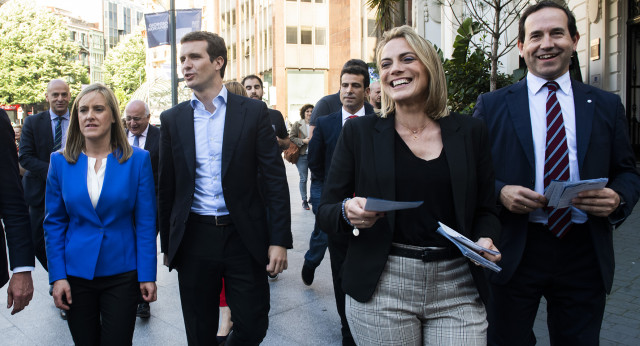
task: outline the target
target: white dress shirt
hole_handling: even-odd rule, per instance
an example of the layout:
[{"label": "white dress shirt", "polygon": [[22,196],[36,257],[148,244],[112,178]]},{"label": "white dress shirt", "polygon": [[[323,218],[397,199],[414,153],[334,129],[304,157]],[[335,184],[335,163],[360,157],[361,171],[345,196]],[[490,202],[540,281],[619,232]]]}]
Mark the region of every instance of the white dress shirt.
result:
[{"label": "white dress shirt", "polygon": [[[527,78],[528,97],[535,159],[535,191],[544,195],[544,168],[547,130],[546,111],[546,100],[548,95],[547,80],[528,73]],[[577,156],[576,123],[575,105],[569,71],[555,80],[559,86],[556,95],[561,107],[569,154],[570,181],[579,181],[580,177]],[[531,222],[547,224],[548,218],[547,212],[542,209],[537,209],[529,214],[529,221]],[[572,206],[572,223],[584,223],[587,219],[586,213]]]},{"label": "white dress shirt", "polygon": [[353,115],[360,117],[361,116],[365,115],[365,110],[364,105],[354,114],[352,114],[345,110],[343,106],[342,111],[342,124],[344,127],[345,122]]},{"label": "white dress shirt", "polygon": [[89,196],[94,209],[96,208],[101,192],[103,184],[106,168],[107,162],[107,158],[102,159],[102,163],[100,168],[99,168],[97,173],[95,170],[95,166],[97,159],[92,157],[88,157],[87,185]]}]

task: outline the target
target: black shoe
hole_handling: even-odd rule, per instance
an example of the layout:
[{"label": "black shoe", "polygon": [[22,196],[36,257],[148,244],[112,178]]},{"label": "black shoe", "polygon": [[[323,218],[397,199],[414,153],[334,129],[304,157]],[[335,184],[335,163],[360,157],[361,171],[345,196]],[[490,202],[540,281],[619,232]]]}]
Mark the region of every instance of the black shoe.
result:
[{"label": "black shoe", "polygon": [[62,320],[67,320],[67,311],[62,309],[59,309],[60,313],[60,316]]},{"label": "black shoe", "polygon": [[138,304],[136,314],[137,317],[144,318],[149,318],[150,316],[150,306],[148,302],[146,302]]},{"label": "black shoe", "polygon": [[310,210],[310,208],[308,203],[305,199],[304,201],[303,199],[302,204],[303,209],[308,210]]},{"label": "black shoe", "polygon": [[267,272],[268,278],[273,279],[273,280],[277,279],[279,274],[278,273],[274,274],[273,275]]},{"label": "black shoe", "polygon": [[50,296],[52,296],[53,289],[53,285],[50,285],[49,292]]},{"label": "black shoe", "polygon": [[302,280],[305,285],[310,286],[313,282],[314,281],[315,269],[305,264],[304,263],[301,274]]}]

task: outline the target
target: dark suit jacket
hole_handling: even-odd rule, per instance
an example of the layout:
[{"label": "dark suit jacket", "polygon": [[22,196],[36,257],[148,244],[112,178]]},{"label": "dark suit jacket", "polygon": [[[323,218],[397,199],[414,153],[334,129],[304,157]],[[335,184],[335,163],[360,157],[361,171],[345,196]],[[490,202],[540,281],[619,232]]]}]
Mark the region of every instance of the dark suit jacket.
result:
[{"label": "dark suit jacket", "polygon": [[49,110],[25,118],[19,148],[19,154],[20,164],[28,171],[24,174],[23,181],[23,185],[25,193],[25,200],[31,206],[36,206],[43,203],[45,194],[46,178],[48,170],[50,157],[54,144]]},{"label": "dark suit jacket", "polygon": [[[640,193],[640,180],[635,167],[635,158],[629,142],[624,110],[619,97],[588,85],[573,81],[572,85],[574,97],[576,120],[577,151],[580,179],[609,178],[608,187],[616,191],[626,201],[626,205],[619,208],[608,219],[589,215],[587,223],[592,238],[606,290],[610,293],[614,270],[614,257],[612,237],[613,225],[618,225],[631,213]],[[493,92],[479,96],[473,116],[484,119],[489,130],[496,175],[496,197],[505,185],[520,185],[533,190],[535,182],[534,152],[526,80]],[[528,214],[517,214],[509,212],[506,208],[501,208],[499,214],[503,230],[501,240],[498,246],[502,253],[501,265],[503,269],[499,274],[491,274],[492,283],[501,284],[508,282],[519,264],[526,244],[526,235]]]},{"label": "dark suit jacket", "polygon": [[[373,114],[347,121],[339,138],[325,185],[317,218],[320,228],[327,233],[351,233],[353,228],[343,218],[341,210],[342,200],[353,195],[361,197],[371,197],[395,200],[394,139],[395,134],[394,117],[380,118]],[[459,226],[458,231],[475,241],[481,237],[488,237],[496,241],[499,236],[500,227],[495,210],[494,178],[486,127],[478,120],[456,114],[452,114],[439,120],[444,148],[451,176],[456,219]],[[389,212],[385,218],[378,220],[372,228],[361,231],[358,237],[350,236],[349,246],[343,268],[343,287],[345,292],[358,301],[365,302],[372,296],[385,266],[390,251],[395,225],[395,212]],[[481,297],[486,300],[487,288],[482,269],[469,263]]]},{"label": "dark suit jacket", "polygon": [[308,156],[309,168],[314,179],[325,180],[332,159],[336,144],[342,130],[342,110],[320,118],[318,120],[308,147]]},{"label": "dark suit jacket", "polygon": [[4,286],[9,279],[7,256],[6,249],[8,244],[10,264],[10,268],[35,265],[33,245],[31,239],[30,221],[27,206],[24,200],[24,195],[20,180],[17,155],[15,149],[14,132],[6,112],[0,108],[0,218],[2,222],[0,226],[0,287]]},{"label": "dark suit jacket", "polygon": [[[292,241],[289,193],[283,161],[279,155],[266,105],[262,102],[228,93],[222,152],[222,185],[226,206],[244,244],[255,259],[260,263],[268,263],[267,246],[274,245],[292,248]],[[183,238],[195,191],[195,153],[194,112],[188,101],[180,104],[162,113],[159,174],[159,217],[162,251],[169,256],[170,268],[175,267],[174,258]],[[259,169],[261,173],[260,182],[265,192],[264,199],[260,196],[257,175]],[[268,208],[270,228],[267,224],[266,209]]]},{"label": "dark suit jacket", "polygon": [[[150,153],[151,163],[153,173],[156,195],[158,191],[158,171],[159,153],[160,131],[158,128],[150,124],[149,123],[148,128],[147,137],[145,143],[144,149]],[[127,128],[127,136],[129,132]]]}]

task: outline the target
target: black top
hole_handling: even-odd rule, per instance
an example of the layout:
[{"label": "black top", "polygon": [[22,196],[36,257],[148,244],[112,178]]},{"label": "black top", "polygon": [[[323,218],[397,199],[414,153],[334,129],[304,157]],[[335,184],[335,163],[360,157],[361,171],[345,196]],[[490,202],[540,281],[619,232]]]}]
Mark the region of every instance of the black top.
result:
[{"label": "black top", "polygon": [[422,205],[416,208],[396,211],[395,231],[393,237],[393,242],[409,245],[425,247],[455,247],[452,243],[436,232],[439,221],[454,229],[457,228],[455,217],[451,180],[447,159],[443,149],[439,157],[426,161],[415,156],[396,131],[395,136],[395,147],[396,201],[425,201]]}]

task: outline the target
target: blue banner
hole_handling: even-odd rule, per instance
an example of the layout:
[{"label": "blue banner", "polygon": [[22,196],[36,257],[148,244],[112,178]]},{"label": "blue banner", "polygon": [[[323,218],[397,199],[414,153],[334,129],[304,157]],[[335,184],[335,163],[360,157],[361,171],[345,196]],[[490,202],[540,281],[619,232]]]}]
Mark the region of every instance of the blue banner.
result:
[{"label": "blue banner", "polygon": [[201,31],[201,27],[202,9],[185,9],[183,10],[176,10],[176,42],[179,43],[182,37],[186,34],[190,32],[197,31]]},{"label": "blue banner", "polygon": [[158,13],[150,13],[144,15],[145,19],[147,34],[147,39],[148,47],[151,48],[156,47],[162,45],[170,45],[169,36],[169,12],[160,12]]}]

